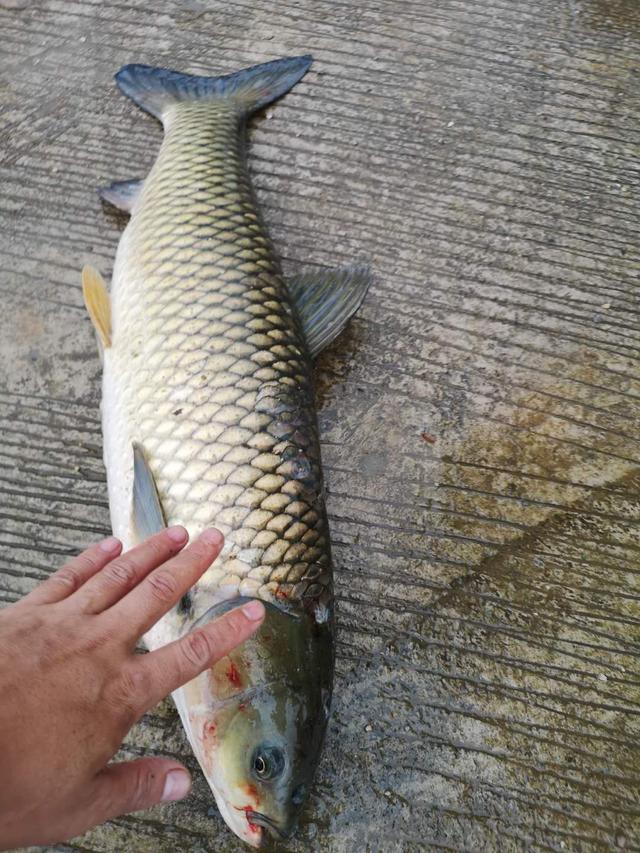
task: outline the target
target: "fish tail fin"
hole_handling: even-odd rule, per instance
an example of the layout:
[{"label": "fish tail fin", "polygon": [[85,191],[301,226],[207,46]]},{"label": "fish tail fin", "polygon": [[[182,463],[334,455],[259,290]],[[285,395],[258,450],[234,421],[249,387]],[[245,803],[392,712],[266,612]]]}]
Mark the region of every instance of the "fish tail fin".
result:
[{"label": "fish tail fin", "polygon": [[229,75],[215,77],[197,76],[145,65],[135,64],[125,65],[115,76],[117,84],[123,93],[145,110],[161,120],[166,109],[180,102],[207,100],[233,100],[248,114],[266,105],[284,94],[300,80],[310,67],[312,60],[310,55],[285,58],[257,65]]}]

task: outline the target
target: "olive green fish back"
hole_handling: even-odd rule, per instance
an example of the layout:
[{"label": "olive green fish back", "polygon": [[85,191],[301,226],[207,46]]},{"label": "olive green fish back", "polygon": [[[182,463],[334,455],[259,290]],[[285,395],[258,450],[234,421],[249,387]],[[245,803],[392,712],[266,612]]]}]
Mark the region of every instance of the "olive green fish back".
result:
[{"label": "olive green fish back", "polygon": [[127,422],[134,424],[131,439],[142,446],[155,479],[167,524],[183,523],[192,533],[213,524],[227,536],[228,550],[205,578],[208,604],[215,590],[325,608],[331,600],[331,572],[309,354],[285,285],[253,199],[243,149],[243,116],[232,101],[175,103],[164,115],[165,140],[133,210],[114,277],[112,358],[121,383]]}]

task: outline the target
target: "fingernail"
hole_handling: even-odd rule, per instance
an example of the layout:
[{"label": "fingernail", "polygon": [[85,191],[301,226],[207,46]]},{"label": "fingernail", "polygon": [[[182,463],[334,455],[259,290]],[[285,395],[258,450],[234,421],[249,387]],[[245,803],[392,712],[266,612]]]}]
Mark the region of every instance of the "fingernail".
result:
[{"label": "fingernail", "polygon": [[191,779],[189,775],[186,771],[177,769],[169,772],[167,775],[162,795],[162,802],[176,801],[182,799],[188,794],[191,787]]},{"label": "fingernail", "polygon": [[214,528],[208,528],[203,531],[200,536],[201,540],[208,544],[215,545],[219,545],[223,542],[224,538],[221,532]]},{"label": "fingernail", "polygon": [[174,543],[179,544],[185,542],[188,537],[187,532],[184,527],[180,526],[174,526],[167,529],[167,535]]},{"label": "fingernail", "polygon": [[105,539],[99,543],[99,547],[104,551],[108,553],[114,552],[121,546],[121,542],[115,537],[110,537]]},{"label": "fingernail", "polygon": [[242,607],[243,614],[251,621],[256,621],[262,618],[265,612],[263,604],[256,600],[252,600]]}]

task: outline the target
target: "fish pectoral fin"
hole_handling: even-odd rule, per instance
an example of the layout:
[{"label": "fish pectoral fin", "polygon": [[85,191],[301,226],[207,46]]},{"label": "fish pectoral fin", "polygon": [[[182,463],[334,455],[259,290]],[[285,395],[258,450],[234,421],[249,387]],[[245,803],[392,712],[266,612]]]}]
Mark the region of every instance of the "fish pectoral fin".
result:
[{"label": "fish pectoral fin", "polygon": [[93,266],[87,265],[82,269],[82,286],[85,305],[96,332],[104,348],[109,348],[111,344],[111,312],[110,297],[101,274]]},{"label": "fish pectoral fin", "polygon": [[102,199],[118,209],[127,213],[131,213],[133,207],[141,192],[144,180],[130,180],[128,181],[113,182],[107,186],[99,188],[98,195]]},{"label": "fish pectoral fin", "polygon": [[139,541],[143,541],[166,527],[166,523],[153,474],[150,468],[141,445],[135,441],[132,446],[133,450],[134,474],[133,488],[132,519]]},{"label": "fish pectoral fin", "polygon": [[326,271],[303,274],[288,282],[288,288],[302,323],[310,354],[314,356],[336,339],[360,306],[370,285],[371,279],[369,267],[354,265]]}]

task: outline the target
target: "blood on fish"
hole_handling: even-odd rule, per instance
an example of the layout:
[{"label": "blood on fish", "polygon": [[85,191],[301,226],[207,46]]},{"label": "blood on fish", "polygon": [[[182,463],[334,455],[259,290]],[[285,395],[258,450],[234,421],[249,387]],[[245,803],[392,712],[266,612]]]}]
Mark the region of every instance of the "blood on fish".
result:
[{"label": "blood on fish", "polygon": [[249,817],[249,813],[253,812],[254,810],[251,805],[246,805],[243,809],[246,815],[248,826],[251,832],[260,832],[260,827],[252,823]]},{"label": "blood on fish", "polygon": [[229,681],[233,686],[238,687],[242,687],[242,681],[238,670],[232,660],[229,666],[226,671],[226,675]]},{"label": "blood on fish", "polygon": [[252,783],[247,783],[244,787],[245,792],[251,797],[255,800],[255,806],[257,807],[260,803],[260,794],[256,787]]},{"label": "blood on fish", "polygon": [[240,703],[238,707],[238,710],[242,711],[245,710],[246,706],[246,703]]},{"label": "blood on fish", "polygon": [[207,755],[207,764],[211,765],[207,768],[210,772],[213,760],[213,755],[217,745],[217,728],[215,722],[205,722],[202,729],[202,742]]},{"label": "blood on fish", "polygon": [[202,728],[202,744],[204,749],[203,760],[203,768],[209,776],[213,771],[217,746],[218,745],[216,733],[217,729],[216,723],[211,721],[205,721]]}]

